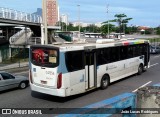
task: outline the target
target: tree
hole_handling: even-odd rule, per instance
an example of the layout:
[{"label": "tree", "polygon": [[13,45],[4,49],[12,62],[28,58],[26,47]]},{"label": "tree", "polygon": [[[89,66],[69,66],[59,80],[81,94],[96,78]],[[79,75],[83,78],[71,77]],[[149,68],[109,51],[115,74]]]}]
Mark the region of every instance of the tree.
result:
[{"label": "tree", "polygon": [[156,30],[156,34],[159,35],[160,35],[160,27],[157,27]]},{"label": "tree", "polygon": [[125,27],[126,29],[127,24],[129,21],[130,20],[133,18],[125,18],[128,16],[124,14],[117,14],[113,17],[116,17],[116,19],[108,21],[111,22],[117,22],[119,27],[119,32],[122,33],[120,32],[125,32]]},{"label": "tree", "polygon": [[[107,34],[108,32],[108,28],[109,30],[109,32],[113,32],[116,31],[115,25],[111,24],[107,25],[109,24],[105,24],[101,26],[101,31],[103,34]],[[109,25],[109,29],[108,27]]]}]

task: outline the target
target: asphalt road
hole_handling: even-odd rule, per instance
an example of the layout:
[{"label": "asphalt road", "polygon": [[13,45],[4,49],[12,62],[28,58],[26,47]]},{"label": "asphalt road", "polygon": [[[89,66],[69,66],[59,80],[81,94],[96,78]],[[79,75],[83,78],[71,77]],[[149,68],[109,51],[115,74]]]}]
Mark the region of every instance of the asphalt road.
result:
[{"label": "asphalt road", "polygon": [[[118,95],[122,93],[135,91],[136,89],[145,84],[151,85],[155,84],[160,83],[160,55],[152,55],[151,58],[151,67],[145,72],[141,75],[134,75],[130,77],[124,79],[111,84],[106,90],[97,89],[83,94],[78,95],[65,98],[62,98],[43,94],[35,93],[31,94],[30,87],[27,88],[22,90],[18,89],[9,90],[9,91],[0,92],[0,108],[77,108],[92,104],[112,97]],[[28,71],[21,71],[19,72],[15,70],[13,71],[9,71],[16,73],[20,75],[28,76]]]}]

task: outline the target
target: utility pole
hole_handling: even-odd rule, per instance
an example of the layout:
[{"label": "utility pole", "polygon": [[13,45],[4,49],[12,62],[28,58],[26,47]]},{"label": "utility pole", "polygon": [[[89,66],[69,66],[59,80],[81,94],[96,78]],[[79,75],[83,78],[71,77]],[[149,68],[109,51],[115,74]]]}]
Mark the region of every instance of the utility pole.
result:
[{"label": "utility pole", "polygon": [[80,5],[77,5],[78,9],[78,16],[79,28],[79,33],[78,37],[80,40]]}]

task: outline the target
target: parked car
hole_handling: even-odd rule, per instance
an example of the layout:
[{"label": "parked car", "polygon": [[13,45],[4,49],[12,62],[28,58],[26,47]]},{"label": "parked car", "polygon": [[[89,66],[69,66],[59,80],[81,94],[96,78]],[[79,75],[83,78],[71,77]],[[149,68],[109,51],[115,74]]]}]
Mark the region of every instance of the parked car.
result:
[{"label": "parked car", "polygon": [[0,71],[0,91],[1,91],[14,88],[19,87],[21,89],[23,89],[27,87],[29,83],[29,81],[27,77],[23,76],[15,76],[11,74],[4,71]]},{"label": "parked car", "polygon": [[160,53],[160,46],[152,46],[151,44],[150,48],[150,52],[151,54],[155,54]]}]

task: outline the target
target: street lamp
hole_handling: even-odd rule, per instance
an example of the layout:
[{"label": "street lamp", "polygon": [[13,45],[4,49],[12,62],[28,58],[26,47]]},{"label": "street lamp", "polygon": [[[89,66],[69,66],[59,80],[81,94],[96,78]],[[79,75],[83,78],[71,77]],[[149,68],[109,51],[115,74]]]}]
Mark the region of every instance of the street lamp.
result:
[{"label": "street lamp", "polygon": [[80,5],[77,5],[78,9],[78,16],[79,28],[79,33],[78,37],[80,40]]},{"label": "street lamp", "polygon": [[108,22],[108,39],[109,37],[109,3],[107,6],[107,10]]}]

